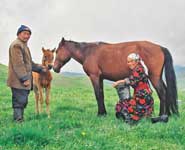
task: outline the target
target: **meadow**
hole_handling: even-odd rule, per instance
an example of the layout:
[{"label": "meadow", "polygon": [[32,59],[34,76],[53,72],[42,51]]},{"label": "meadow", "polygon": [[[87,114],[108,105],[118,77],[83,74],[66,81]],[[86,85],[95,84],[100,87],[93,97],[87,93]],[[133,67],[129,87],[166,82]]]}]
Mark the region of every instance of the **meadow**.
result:
[{"label": "meadow", "polygon": [[[185,150],[185,95],[183,90],[179,89],[179,98],[180,100],[179,105],[180,117],[171,116],[168,123],[160,123],[152,124],[150,119],[142,119],[138,125],[132,126],[126,124],[121,120],[116,119],[114,107],[118,99],[117,93],[111,86],[109,83],[105,83],[105,103],[108,114],[103,117],[97,117],[97,105],[92,87],[88,77],[84,76],[66,76],[53,73],[53,80],[52,85],[50,106],[51,112],[51,117],[49,120],[45,112],[39,115],[35,115],[35,102],[33,93],[32,91],[29,97],[29,103],[25,111],[25,121],[22,123],[14,123],[12,119],[11,94],[10,89],[6,86],[7,70],[7,66],[0,65],[0,150],[14,150],[18,149],[31,150],[175,150]],[[154,91],[153,96],[155,100],[155,107],[154,116],[157,116],[159,111],[159,99]]]}]

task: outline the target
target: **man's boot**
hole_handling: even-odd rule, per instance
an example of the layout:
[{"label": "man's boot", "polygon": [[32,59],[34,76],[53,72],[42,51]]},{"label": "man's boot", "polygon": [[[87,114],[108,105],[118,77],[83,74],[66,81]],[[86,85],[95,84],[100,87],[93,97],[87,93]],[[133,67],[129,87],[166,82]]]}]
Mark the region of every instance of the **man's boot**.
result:
[{"label": "man's boot", "polygon": [[23,121],[23,109],[21,108],[14,108],[14,116],[13,114],[14,118],[14,121],[21,122]]},{"label": "man's boot", "polygon": [[21,109],[22,121],[24,121],[24,108]]}]

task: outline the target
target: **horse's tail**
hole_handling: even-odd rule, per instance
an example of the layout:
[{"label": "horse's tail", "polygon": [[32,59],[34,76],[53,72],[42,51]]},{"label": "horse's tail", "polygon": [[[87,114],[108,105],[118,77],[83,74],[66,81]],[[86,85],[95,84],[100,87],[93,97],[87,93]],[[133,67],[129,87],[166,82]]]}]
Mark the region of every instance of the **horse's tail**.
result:
[{"label": "horse's tail", "polygon": [[171,55],[168,49],[163,47],[160,48],[163,50],[163,51],[165,59],[164,60],[165,75],[166,81],[166,110],[169,115],[171,114],[171,112],[178,115],[179,114],[178,110],[178,106],[177,97],[178,99],[177,90],[176,77],[173,65],[173,60]]}]

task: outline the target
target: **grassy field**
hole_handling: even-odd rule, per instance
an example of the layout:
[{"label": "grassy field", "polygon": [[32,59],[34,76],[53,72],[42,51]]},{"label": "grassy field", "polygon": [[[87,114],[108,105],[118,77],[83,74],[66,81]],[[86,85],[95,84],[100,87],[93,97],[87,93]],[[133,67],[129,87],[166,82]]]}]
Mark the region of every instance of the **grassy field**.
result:
[{"label": "grassy field", "polygon": [[[109,84],[105,84],[105,102],[108,113],[106,117],[97,117],[97,105],[89,79],[85,77],[65,77],[54,73],[54,78],[52,86],[51,97],[51,117],[49,120],[46,114],[44,113],[39,116],[35,116],[34,97],[32,91],[29,98],[29,103],[25,111],[25,123],[17,124],[12,121],[11,94],[9,89],[6,85],[7,69],[5,66],[0,65],[0,150],[18,149],[33,150],[35,149],[40,150],[52,150],[56,149],[63,150],[175,150],[185,150],[185,94],[179,90],[179,99],[182,100],[179,106],[180,108],[180,115],[179,119],[174,116],[170,117],[170,121],[166,124],[163,123],[151,124],[150,120],[143,120],[136,126],[129,126],[122,121],[115,118],[114,106],[118,98],[115,90]],[[155,104],[155,117],[158,113],[159,107],[159,100],[154,92]]]}]

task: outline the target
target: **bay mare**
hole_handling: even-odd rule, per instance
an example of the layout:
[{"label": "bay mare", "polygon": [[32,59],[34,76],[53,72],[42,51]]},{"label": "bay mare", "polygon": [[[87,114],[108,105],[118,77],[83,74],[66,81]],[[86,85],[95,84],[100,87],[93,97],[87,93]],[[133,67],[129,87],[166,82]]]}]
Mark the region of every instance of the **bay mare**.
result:
[{"label": "bay mare", "polygon": [[[53,68],[55,72],[60,72],[60,69],[72,58],[74,59],[82,65],[85,72],[89,77],[93,85],[96,98],[98,106],[98,115],[102,115],[106,114],[106,109],[104,103],[103,80],[106,79],[113,81],[119,80],[129,76],[130,71],[127,65],[127,58],[128,54],[133,53],[138,53],[144,62],[148,69],[149,78],[159,97],[160,101],[160,108],[159,115],[166,114],[170,115],[171,113],[178,114],[177,94],[176,79],[174,70],[172,57],[168,49],[159,45],[146,41],[123,42],[123,43],[112,44],[101,42],[90,43],[82,42],[69,41],[62,38],[56,51],[56,56]],[[165,73],[166,82],[162,80],[163,68]]]}]

